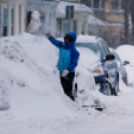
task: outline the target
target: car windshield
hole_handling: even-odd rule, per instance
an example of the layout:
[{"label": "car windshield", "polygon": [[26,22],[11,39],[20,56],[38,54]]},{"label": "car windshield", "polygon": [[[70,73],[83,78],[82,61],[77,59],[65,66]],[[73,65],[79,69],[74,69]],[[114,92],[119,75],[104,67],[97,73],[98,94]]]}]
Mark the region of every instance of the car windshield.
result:
[{"label": "car windshield", "polygon": [[90,50],[100,57],[100,52],[96,43],[76,43],[76,47],[82,47],[90,49]]}]

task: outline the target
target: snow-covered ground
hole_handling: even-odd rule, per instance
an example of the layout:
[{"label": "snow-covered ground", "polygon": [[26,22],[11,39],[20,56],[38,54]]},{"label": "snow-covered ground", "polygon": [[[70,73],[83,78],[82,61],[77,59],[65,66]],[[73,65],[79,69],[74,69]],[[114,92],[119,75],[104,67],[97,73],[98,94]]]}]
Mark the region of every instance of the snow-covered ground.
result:
[{"label": "snow-covered ground", "polygon": [[[33,36],[26,33],[24,33],[17,36],[6,38],[1,38],[0,41],[0,108],[5,110],[0,110],[0,134],[69,134],[89,134],[87,133],[96,134],[120,134],[118,133],[126,134],[130,134],[134,133],[133,125],[134,121],[130,118],[133,118],[134,114],[134,109],[133,105],[134,101],[134,89],[125,85],[121,80],[120,83],[120,88],[121,92],[118,97],[112,96],[105,96],[100,93],[95,86],[91,75],[87,68],[82,68],[81,64],[77,67],[77,73],[81,76],[76,79],[80,83],[81,87],[84,86],[87,90],[89,94],[89,99],[92,104],[96,102],[105,104],[106,108],[103,112],[96,111],[94,108],[81,108],[78,104],[71,101],[68,97],[64,95],[59,79],[59,75],[58,71],[55,71],[54,72],[58,56],[58,51],[46,38]],[[82,58],[84,62],[84,58]]]}]

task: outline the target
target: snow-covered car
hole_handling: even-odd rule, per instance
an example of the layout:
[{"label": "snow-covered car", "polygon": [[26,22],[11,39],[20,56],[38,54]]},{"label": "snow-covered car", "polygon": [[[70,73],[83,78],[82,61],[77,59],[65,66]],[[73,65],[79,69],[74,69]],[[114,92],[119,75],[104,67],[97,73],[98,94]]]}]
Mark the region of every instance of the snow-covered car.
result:
[{"label": "snow-covered car", "polygon": [[113,53],[115,57],[118,67],[120,73],[123,81],[126,85],[128,84],[127,73],[125,66],[126,65],[130,63],[127,61],[122,62],[119,56],[114,50],[115,49],[110,48],[111,53]]},{"label": "snow-covered car", "polygon": [[100,84],[101,87],[100,90],[103,94],[108,95],[117,95],[119,90],[119,73],[118,68],[114,55],[110,53],[110,51],[106,43],[103,39],[95,37],[96,36],[85,36],[81,35],[77,37],[76,45],[77,49],[80,53],[81,54],[80,59],[81,59],[79,64],[82,64],[84,70],[84,68],[87,68],[91,72],[94,77],[95,81],[96,84]]}]

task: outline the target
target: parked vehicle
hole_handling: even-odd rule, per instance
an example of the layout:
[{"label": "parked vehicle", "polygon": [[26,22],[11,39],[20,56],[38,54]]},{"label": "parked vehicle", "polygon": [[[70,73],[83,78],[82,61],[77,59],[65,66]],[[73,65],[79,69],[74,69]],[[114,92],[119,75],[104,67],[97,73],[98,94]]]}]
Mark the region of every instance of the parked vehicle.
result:
[{"label": "parked vehicle", "polygon": [[83,35],[77,37],[76,46],[78,50],[81,54],[80,58],[82,58],[81,62],[83,62],[79,64],[83,64],[83,68],[87,68],[92,74],[94,76],[95,82],[96,84],[100,84],[100,91],[105,95],[109,95],[107,96],[114,95],[118,96],[119,86],[119,72],[118,67],[116,62],[115,57],[110,51],[106,43],[103,39],[93,36],[81,36]]},{"label": "parked vehicle", "polygon": [[114,50],[115,49],[110,48],[111,53],[113,53],[115,57],[118,67],[118,69],[121,75],[123,81],[127,86],[128,84],[127,72],[125,66],[126,65],[130,63],[128,61],[124,61],[123,64],[119,56]]}]

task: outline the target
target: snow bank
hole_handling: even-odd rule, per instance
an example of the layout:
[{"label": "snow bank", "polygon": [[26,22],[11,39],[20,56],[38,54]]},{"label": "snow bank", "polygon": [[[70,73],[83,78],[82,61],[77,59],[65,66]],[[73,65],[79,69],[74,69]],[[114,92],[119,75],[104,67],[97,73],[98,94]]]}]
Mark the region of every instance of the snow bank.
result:
[{"label": "snow bank", "polygon": [[123,61],[128,61],[131,63],[125,66],[125,67],[127,71],[128,79],[128,84],[129,86],[133,86],[134,88],[134,78],[133,80],[134,75],[133,77],[134,71],[134,59],[133,61],[134,57],[134,46],[130,45],[124,45],[120,46],[115,50],[118,54],[120,57],[123,63]]},{"label": "snow bank", "polygon": [[122,45],[120,46],[115,50],[118,54],[123,62],[124,61],[126,60],[131,62],[130,63],[134,65],[134,59],[133,61],[134,57],[134,46],[130,45]]},{"label": "snow bank", "polygon": [[[31,117],[35,117],[54,118],[59,117],[61,118],[66,116],[74,114],[75,108],[71,108],[66,104],[65,103],[63,98],[61,97],[65,97],[68,101],[68,104],[70,100],[66,97],[64,95],[61,89],[60,84],[56,84],[56,83],[52,78],[51,73],[48,72],[48,70],[43,69],[32,59],[27,55],[23,49],[18,43],[9,41],[4,41],[0,46],[0,60],[1,62],[0,67],[2,72],[0,78],[1,83],[1,87],[0,89],[3,93],[3,88],[9,91],[9,95],[4,102],[2,101],[4,105],[1,104],[1,109],[9,107],[8,100],[9,99],[11,104],[11,108],[10,108],[9,112],[12,112],[14,114],[16,118],[20,118],[22,119]],[[2,67],[7,72],[5,73],[4,74]]]}]

